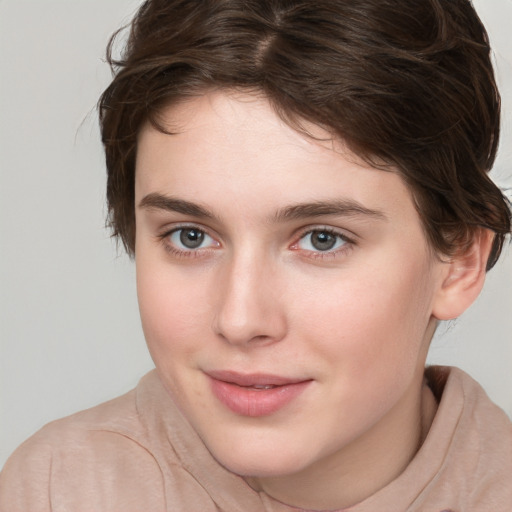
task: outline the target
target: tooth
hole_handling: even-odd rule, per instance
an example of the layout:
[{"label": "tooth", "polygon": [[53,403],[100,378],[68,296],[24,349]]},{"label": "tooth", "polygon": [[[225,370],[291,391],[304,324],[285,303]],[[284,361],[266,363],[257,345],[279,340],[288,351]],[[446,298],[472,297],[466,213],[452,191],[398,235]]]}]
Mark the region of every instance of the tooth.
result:
[{"label": "tooth", "polygon": [[256,389],[266,390],[274,388],[276,386],[270,385],[254,385],[253,388]]}]

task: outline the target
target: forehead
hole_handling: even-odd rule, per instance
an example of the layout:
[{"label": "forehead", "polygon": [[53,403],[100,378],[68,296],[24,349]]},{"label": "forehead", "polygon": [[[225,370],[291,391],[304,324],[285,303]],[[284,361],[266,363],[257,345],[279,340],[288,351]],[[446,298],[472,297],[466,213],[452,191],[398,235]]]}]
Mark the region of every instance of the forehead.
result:
[{"label": "forehead", "polygon": [[334,140],[329,132],[311,123],[303,123],[308,136],[290,127],[278,116],[265,98],[251,94],[216,92],[185,101],[164,110],[159,118],[170,135],[159,131],[148,122],[139,135],[136,170],[136,202],[151,193],[170,194],[190,200],[202,200],[214,203],[222,209],[222,202],[230,203],[223,211],[231,211],[234,203],[238,204],[245,214],[258,208],[267,211],[296,203],[349,199],[375,210],[384,210],[398,218],[407,210],[408,215],[416,215],[411,194],[397,172],[388,172],[373,168],[352,152],[339,140]]}]

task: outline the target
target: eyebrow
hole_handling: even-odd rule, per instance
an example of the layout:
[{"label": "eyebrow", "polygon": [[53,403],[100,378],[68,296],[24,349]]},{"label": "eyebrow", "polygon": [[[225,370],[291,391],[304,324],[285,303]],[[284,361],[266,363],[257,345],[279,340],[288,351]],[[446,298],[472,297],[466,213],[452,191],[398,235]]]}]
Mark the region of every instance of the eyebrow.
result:
[{"label": "eyebrow", "polygon": [[318,201],[310,203],[303,203],[286,207],[277,212],[274,219],[277,222],[289,220],[299,220],[305,218],[328,216],[363,217],[384,221],[389,219],[382,210],[371,209],[354,200],[348,199],[338,200]]},{"label": "eyebrow", "polygon": [[197,217],[211,219],[215,218],[212,212],[197,204],[184,200],[156,193],[150,193],[141,200],[139,204],[139,208],[151,210],[161,210],[180,213]]},{"label": "eyebrow", "polygon": [[[275,215],[270,220],[275,223],[287,221],[326,216],[365,217],[383,221],[388,220],[387,216],[381,210],[371,209],[354,200],[348,199],[343,199],[339,200],[332,200],[301,203],[285,207],[277,211]],[[215,215],[205,207],[189,201],[157,193],[150,193],[143,198],[139,204],[139,208],[151,210],[161,210],[180,213],[200,218],[211,219],[216,219]]]}]

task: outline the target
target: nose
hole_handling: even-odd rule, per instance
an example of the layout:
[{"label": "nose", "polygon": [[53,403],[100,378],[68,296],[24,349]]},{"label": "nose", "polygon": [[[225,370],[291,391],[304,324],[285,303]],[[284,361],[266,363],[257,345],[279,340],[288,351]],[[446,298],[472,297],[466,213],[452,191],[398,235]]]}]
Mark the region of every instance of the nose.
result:
[{"label": "nose", "polygon": [[215,294],[215,312],[213,328],[216,334],[232,345],[248,348],[250,346],[273,343],[281,340],[285,337],[287,329],[285,306],[282,299],[283,292],[277,269],[263,257],[258,257],[252,253],[233,257],[230,261],[226,261],[217,278],[218,287]]}]

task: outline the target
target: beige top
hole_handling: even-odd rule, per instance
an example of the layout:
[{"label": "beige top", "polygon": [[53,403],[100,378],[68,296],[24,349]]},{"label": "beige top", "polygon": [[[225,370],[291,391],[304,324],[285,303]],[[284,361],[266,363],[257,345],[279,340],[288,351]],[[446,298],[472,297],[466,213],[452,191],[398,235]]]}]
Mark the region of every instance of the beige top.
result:
[{"label": "beige top", "polygon": [[[136,389],[114,400],[49,424],[20,446],[7,462],[0,476],[0,512],[98,512],[162,512],[166,511],[205,512],[215,511],[232,512],[291,512],[295,510],[253,490],[245,481],[219,465],[174,405],[154,370],[142,378]],[[438,399],[442,395],[437,413],[425,442],[406,470],[394,481],[360,504],[350,508],[350,512],[438,512],[449,510],[456,512],[512,512],[512,425],[504,413],[490,401],[480,386],[465,373],[455,368],[432,368],[427,371],[428,382]]]}]

